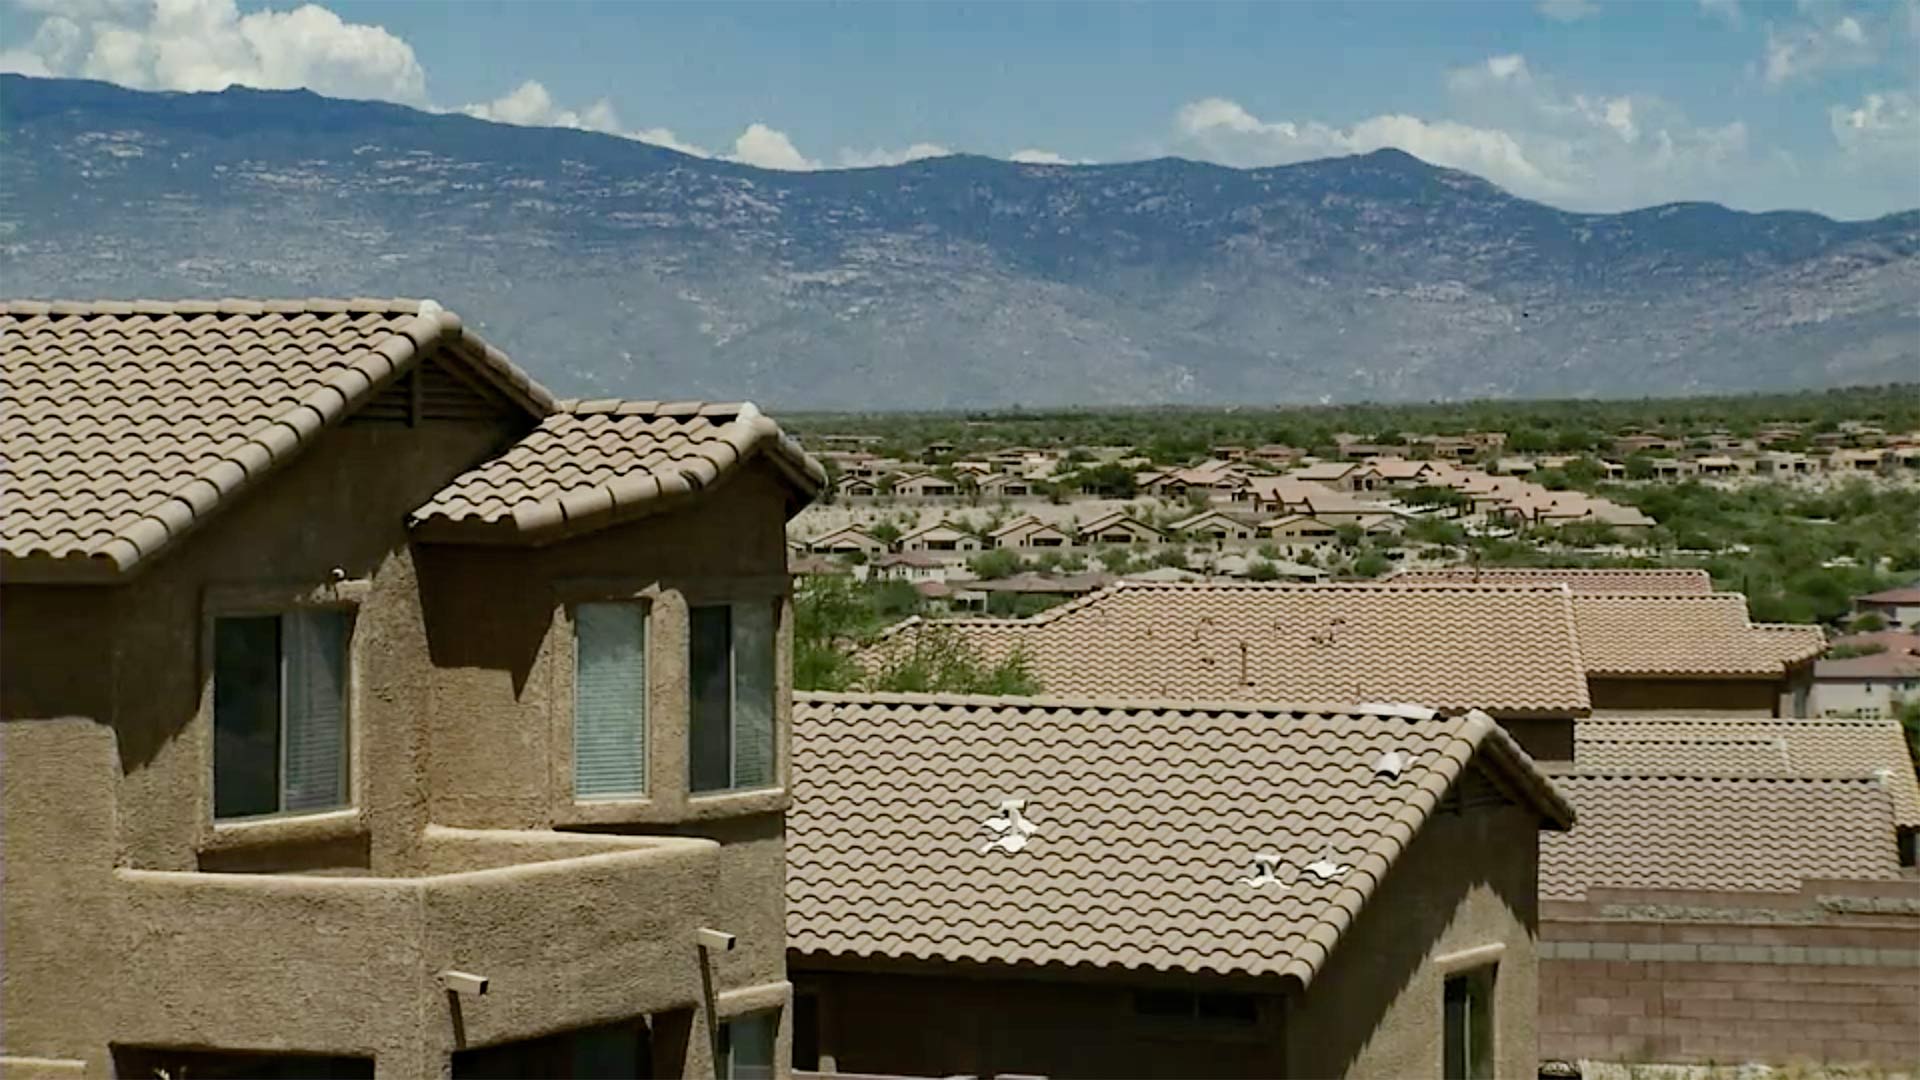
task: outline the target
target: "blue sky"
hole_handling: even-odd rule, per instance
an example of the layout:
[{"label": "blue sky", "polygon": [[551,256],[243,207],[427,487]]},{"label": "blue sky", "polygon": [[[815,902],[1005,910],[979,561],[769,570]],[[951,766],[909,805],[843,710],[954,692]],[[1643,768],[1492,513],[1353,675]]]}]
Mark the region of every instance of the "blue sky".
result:
[{"label": "blue sky", "polygon": [[1054,4],[562,3],[331,0],[323,5],[219,0],[0,0],[0,69],[87,76],[145,88],[210,89],[236,82],[380,98],[511,122],[585,127],[775,168],[847,167],[957,150],[1046,161],[1110,161],[1174,154],[1245,167],[1398,146],[1429,160],[1474,171],[1524,195],[1570,208],[1612,210],[1680,199],[1711,199],[1746,209],[1805,208],[1851,218],[1920,206],[1920,0],[1757,2],[1753,0],[1552,0],[1487,3]]}]

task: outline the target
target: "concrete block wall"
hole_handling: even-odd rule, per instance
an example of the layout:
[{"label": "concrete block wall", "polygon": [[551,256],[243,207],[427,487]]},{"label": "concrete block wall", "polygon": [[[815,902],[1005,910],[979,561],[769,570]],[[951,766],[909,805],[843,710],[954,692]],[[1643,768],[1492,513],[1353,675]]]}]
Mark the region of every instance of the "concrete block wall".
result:
[{"label": "concrete block wall", "polygon": [[1892,883],[1814,882],[1798,894],[1709,894],[1646,890],[1605,890],[1580,903],[1549,903],[1543,915],[1540,957],[1540,1053],[1543,1060],[1684,1063],[1865,1063],[1908,1070],[1920,1065],[1920,880]]}]

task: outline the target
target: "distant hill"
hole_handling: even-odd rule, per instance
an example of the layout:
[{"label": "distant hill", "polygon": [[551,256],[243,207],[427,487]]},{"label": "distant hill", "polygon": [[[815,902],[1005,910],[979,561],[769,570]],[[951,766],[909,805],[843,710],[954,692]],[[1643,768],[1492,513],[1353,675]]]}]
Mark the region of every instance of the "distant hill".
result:
[{"label": "distant hill", "polygon": [[1678,204],[1612,215],[1568,213],[1512,196],[1484,180],[1394,152],[1241,171],[1175,159],[1086,167],[1032,166],[964,155],[864,170],[788,174],[698,158],[610,136],[508,125],[298,92],[144,93],[91,82],[0,76],[0,289],[13,296],[422,295],[445,302],[562,393],[750,398],[782,407],[849,408],[1671,394],[1909,380],[1920,370],[1920,210],[1852,223],[1805,213],[1746,214],[1710,204]]}]

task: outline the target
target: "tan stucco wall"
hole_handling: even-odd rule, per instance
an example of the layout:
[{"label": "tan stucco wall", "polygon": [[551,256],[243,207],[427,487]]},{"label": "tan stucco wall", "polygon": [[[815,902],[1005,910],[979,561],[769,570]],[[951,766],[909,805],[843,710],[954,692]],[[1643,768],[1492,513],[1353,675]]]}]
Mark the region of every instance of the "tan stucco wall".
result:
[{"label": "tan stucco wall", "polygon": [[[1140,1078],[1277,1077],[1284,1068],[1282,1003],[1277,982],[1230,982],[1116,974],[1112,976],[1034,973],[1018,979],[988,971],[931,966],[914,973],[856,969],[851,965],[802,968],[805,960],[795,957],[795,993],[813,993],[819,1002],[822,1051],[840,1072],[919,1076],[1017,1074],[1061,1078]],[[1259,1023],[1249,1026],[1156,1020],[1135,1015],[1133,991],[1148,986],[1260,992]]]},{"label": "tan stucco wall", "polygon": [[1680,715],[1700,715],[1717,714],[1755,716],[1781,715],[1783,695],[1790,692],[1782,679],[1754,680],[1621,679],[1589,677],[1589,688],[1594,715],[1665,713]]},{"label": "tan stucco wall", "polygon": [[1288,1016],[1291,1053],[1288,1074],[1297,1077],[1401,1077],[1441,1075],[1444,957],[1491,945],[1500,945],[1494,1007],[1497,1076],[1530,1077],[1536,1073],[1538,891],[1537,886],[1538,816],[1509,804],[1435,813],[1394,867]]},{"label": "tan stucco wall", "polygon": [[[1303,995],[1282,999],[1291,984],[1281,980],[1179,981],[1146,974],[1010,973],[1006,969],[894,964],[845,958],[790,957],[797,992],[818,994],[822,1051],[844,1072],[921,1075],[1029,1073],[1060,1077],[1375,1077],[1387,1080],[1441,1074],[1444,962],[1470,950],[1498,947],[1495,1011],[1498,1076],[1531,1077],[1536,1069],[1537,815],[1518,806],[1470,805],[1463,812],[1439,811],[1428,821]],[[1133,1014],[1132,989],[1149,984],[1250,991],[1263,996],[1257,1029],[1156,1022]]]},{"label": "tan stucco wall", "polygon": [[[759,464],[681,508],[539,550],[410,545],[404,514],[515,433],[514,423],[340,427],[123,587],[0,589],[0,752],[5,753],[4,1056],[85,1061],[89,1075],[108,1076],[108,1042],[375,1055],[381,1076],[439,1075],[462,1032],[468,1046],[547,1033],[667,1008],[698,1008],[709,982],[723,1009],[784,1002],[782,792],[692,800],[663,782],[649,808],[581,813],[571,802],[570,759],[570,639],[560,605],[582,581],[657,582],[656,628],[677,610],[682,628],[655,636],[650,740],[656,777],[685,777],[684,598],[747,592],[773,599],[785,591],[783,527],[791,491]],[[344,812],[216,825],[211,821],[210,619],[213,611],[279,607],[294,598],[355,610],[350,701],[354,806]],[[521,843],[428,841],[430,826],[675,834],[675,853],[589,855],[558,862],[538,830]],[[486,965],[494,988],[455,1021],[433,972]],[[740,938],[703,979],[692,928],[713,925]],[[779,762],[785,783],[787,661],[781,649]],[[704,1037],[688,1045],[689,1075],[711,1071]]]}]

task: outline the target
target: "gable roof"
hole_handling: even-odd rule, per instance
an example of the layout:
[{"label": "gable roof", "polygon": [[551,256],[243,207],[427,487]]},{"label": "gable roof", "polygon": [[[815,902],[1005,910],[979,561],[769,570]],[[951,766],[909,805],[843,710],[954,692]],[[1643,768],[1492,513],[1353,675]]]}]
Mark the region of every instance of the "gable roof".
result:
[{"label": "gable roof", "polygon": [[[792,808],[787,817],[788,946],[803,954],[1278,976],[1309,983],[1382,879],[1454,783],[1469,773],[1489,779],[1505,797],[1534,808],[1548,829],[1572,824],[1565,802],[1505,733],[1483,714],[1408,720],[1380,712],[1317,713],[1270,706],[914,695],[799,694],[795,700]],[[992,835],[982,825],[1008,799],[1026,799],[1023,814],[1037,829],[1019,852],[981,848]],[[1284,889],[1241,883],[1261,853],[1275,854]],[[1403,773],[1391,780],[1375,776],[1374,761],[1389,749],[1412,754]],[[1348,869],[1324,883],[1302,869],[1324,857]]]},{"label": "gable roof", "polygon": [[1098,516],[1078,526],[1078,530],[1081,535],[1091,532],[1101,531],[1118,526],[1132,532],[1156,535],[1163,535],[1160,530],[1121,510],[1114,510]]},{"label": "gable roof", "polygon": [[1681,773],[1693,775],[1761,775],[1815,777],[1881,777],[1892,801],[1895,823],[1902,828],[1920,828],[1920,788],[1898,719],[1693,717],[1623,715],[1580,719],[1575,723],[1576,760],[1582,771],[1630,770],[1639,773]]},{"label": "gable roof", "polygon": [[1704,569],[1670,568],[1615,568],[1452,567],[1446,568],[1399,572],[1388,580],[1405,583],[1488,584],[1553,583],[1565,584],[1577,593],[1687,594],[1706,595],[1713,591],[1710,574]]},{"label": "gable roof", "polygon": [[12,580],[111,580],[128,574],[311,443],[317,434],[361,406],[429,353],[452,358],[535,418],[553,406],[551,398],[525,374],[432,302],[394,299],[349,300],[0,303],[0,377],[9,406],[0,428],[0,481],[8,492],[0,519],[0,545]]},{"label": "gable roof", "polygon": [[[212,301],[0,302],[0,387],[10,407],[0,423],[0,484],[8,494],[0,513],[0,554],[9,580],[86,583],[120,581],[314,442],[319,434],[370,404],[429,359],[490,404],[524,414],[535,440],[548,428],[564,439],[579,411],[556,400],[524,372],[432,301],[397,299],[216,300]],[[626,447],[614,466],[640,469],[645,450]],[[794,447],[796,472],[812,477],[818,468]],[[562,497],[580,493],[553,483],[555,512]],[[518,444],[507,453],[522,462],[528,449]],[[552,480],[529,474],[529,487]]]},{"label": "gable roof", "polygon": [[[1558,586],[1391,586],[1375,584],[1157,583],[1125,581],[1028,619],[957,619],[938,622],[983,660],[996,663],[1019,648],[1048,694],[1094,694],[1178,700],[1345,701],[1404,701],[1447,710],[1483,709],[1497,715],[1572,715],[1586,712],[1590,703],[1567,590]],[[913,618],[889,631],[872,651],[908,647],[925,622]]]},{"label": "gable roof", "polygon": [[509,449],[453,479],[409,517],[417,535],[426,540],[490,543],[545,543],[664,509],[716,485],[750,459],[765,458],[808,497],[825,488],[825,471],[751,403],[719,404],[599,400],[563,403]]},{"label": "gable roof", "polygon": [[1733,593],[1700,595],[1575,593],[1573,600],[1581,650],[1588,672],[1601,677],[1655,676],[1704,678],[1783,675],[1786,666],[1816,657],[1824,645],[1817,628],[1789,633],[1755,627],[1748,620],[1745,596]]},{"label": "gable roof", "polygon": [[1592,888],[1794,892],[1808,879],[1897,880],[1900,876],[1889,795],[1875,779],[1778,777],[1572,774],[1554,778],[1580,815],[1575,832],[1542,836],[1540,852],[1540,898],[1579,901]]}]

